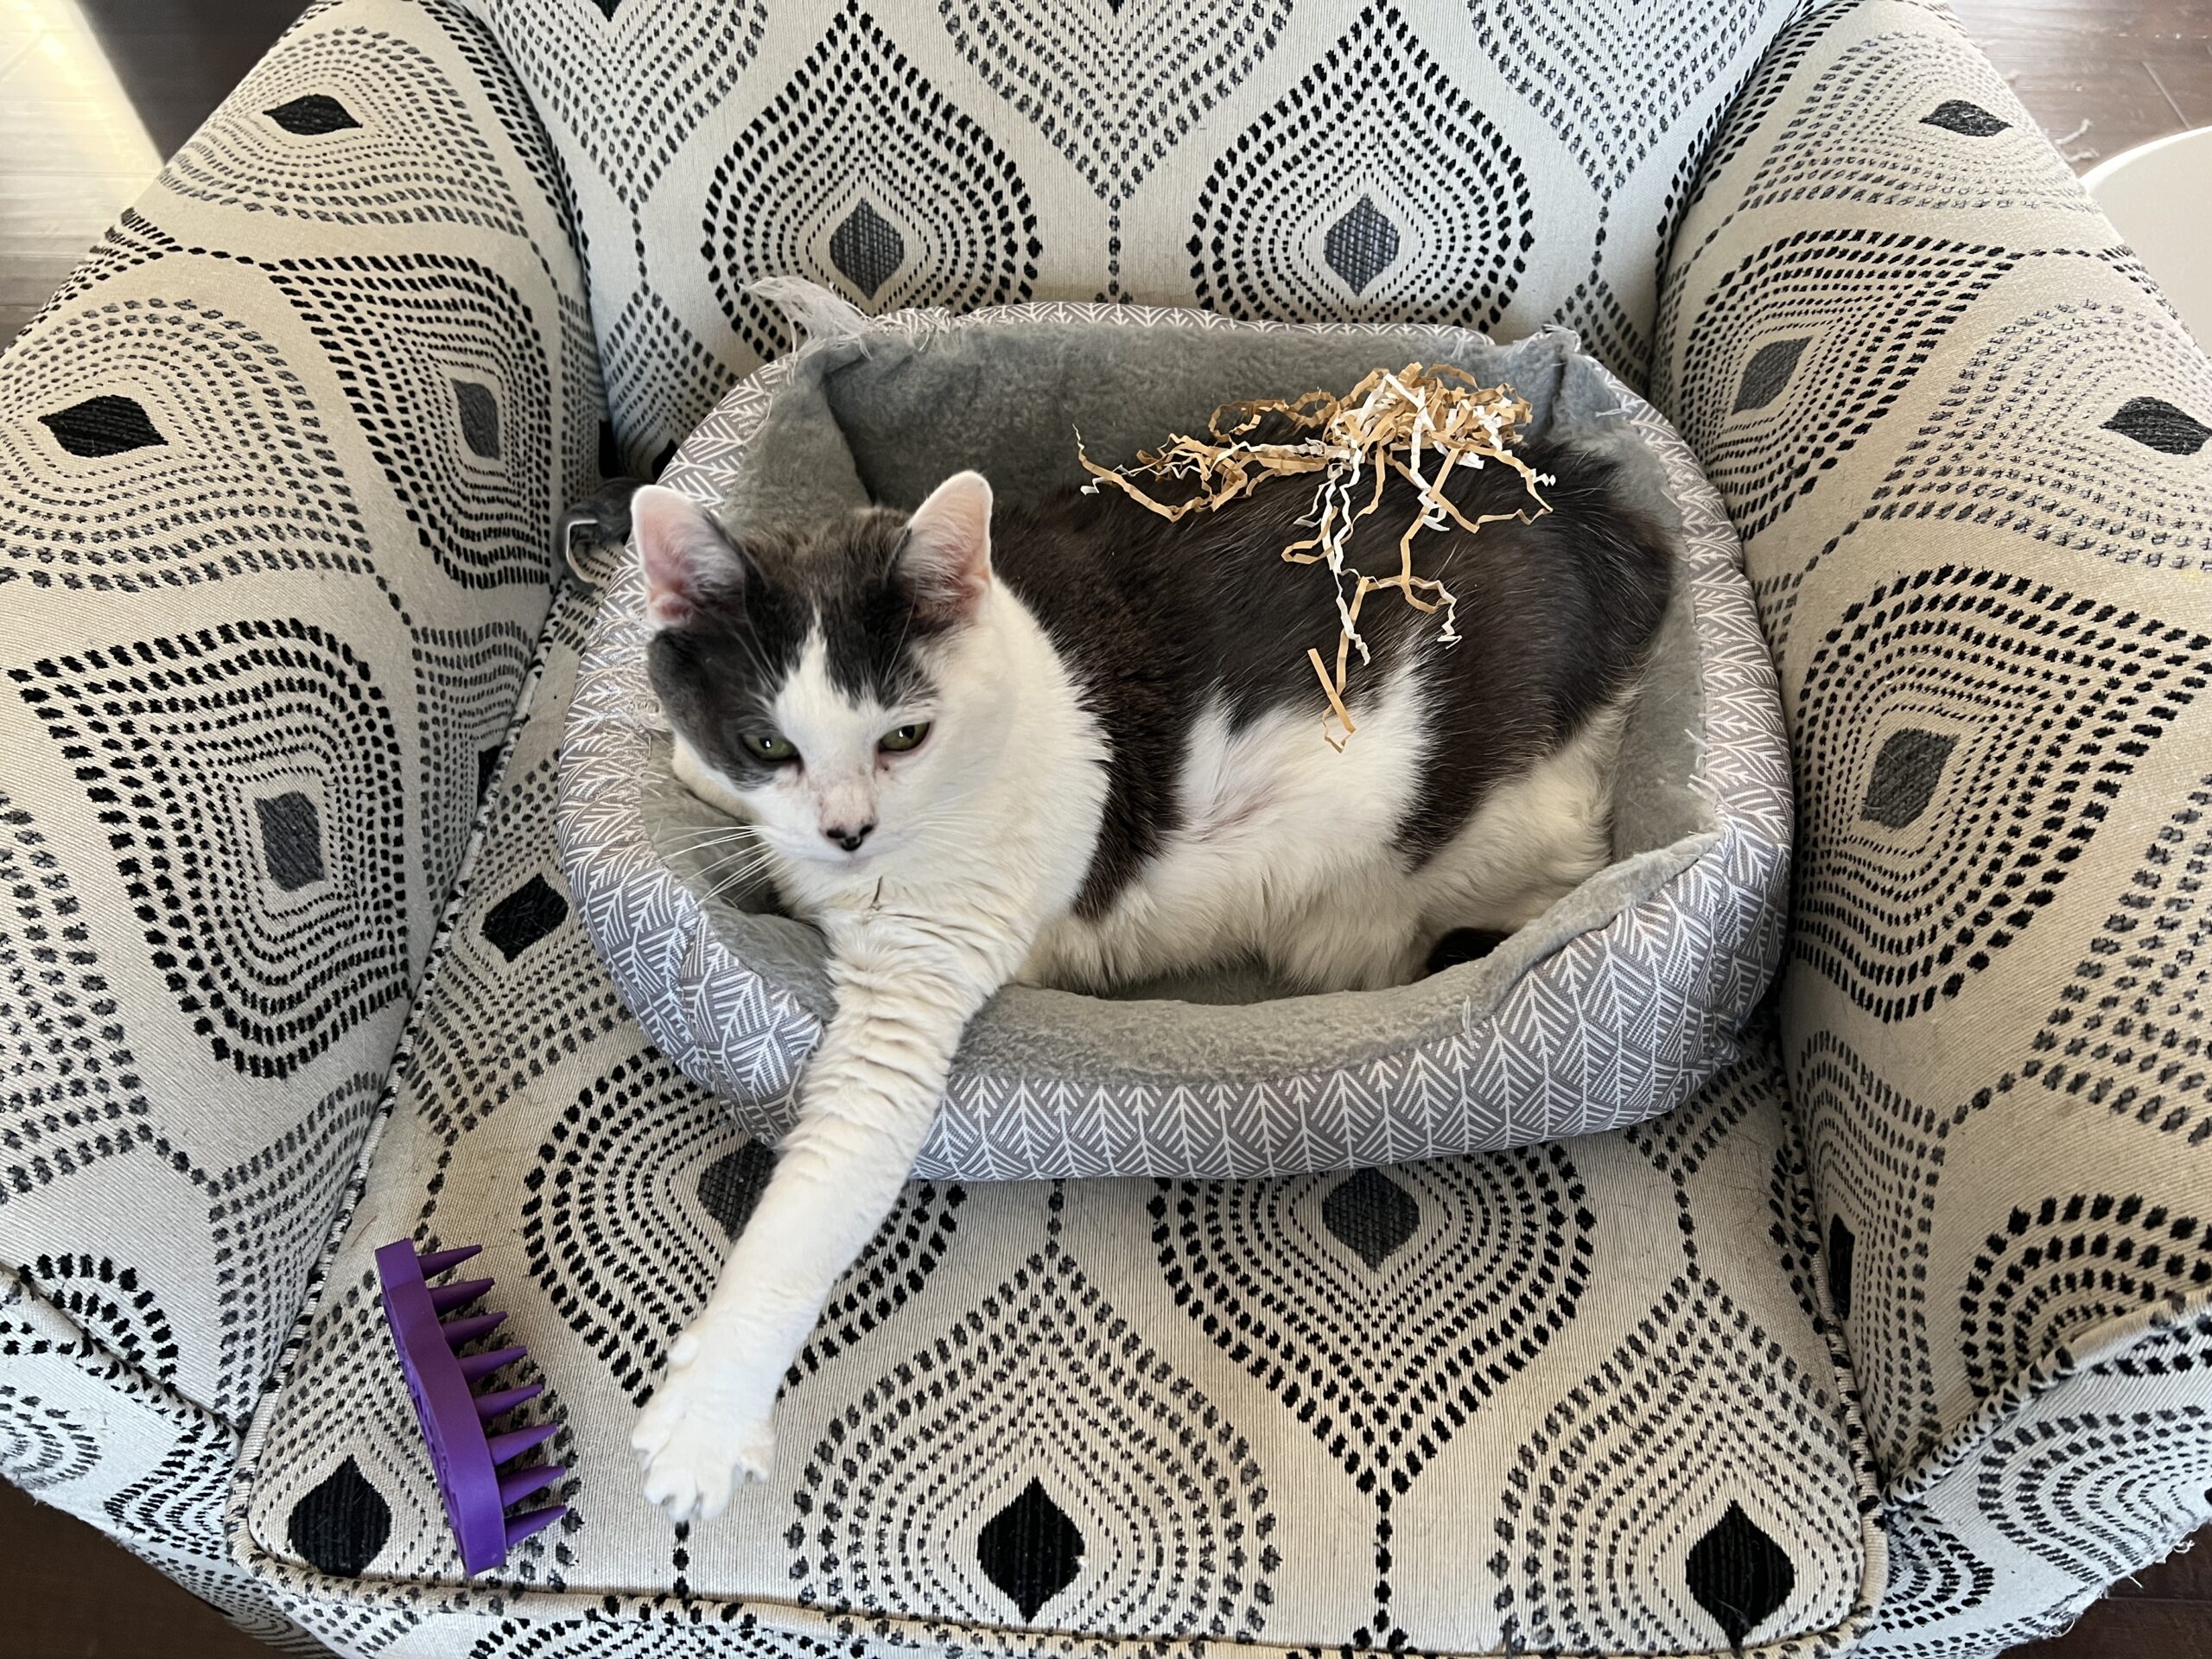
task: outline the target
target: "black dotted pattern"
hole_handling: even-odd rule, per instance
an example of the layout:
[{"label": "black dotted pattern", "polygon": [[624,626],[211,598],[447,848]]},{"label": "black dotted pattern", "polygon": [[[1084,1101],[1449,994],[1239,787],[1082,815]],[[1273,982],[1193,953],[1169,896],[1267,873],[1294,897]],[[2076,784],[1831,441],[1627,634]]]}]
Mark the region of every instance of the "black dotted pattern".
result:
[{"label": "black dotted pattern", "polygon": [[802,1599],[911,1606],[951,1626],[975,1622],[1059,1629],[1176,1630],[1243,1641],[1260,1637],[1281,1562],[1265,1478],[1236,1425],[1147,1344],[1061,1245],[1058,1192],[1046,1200],[1039,1251],[957,1319],[944,1336],[913,1353],[830,1417],[823,1439],[806,1452],[794,1497],[792,1582]]},{"label": "black dotted pattern", "polygon": [[[2042,543],[2089,551],[2121,563],[2179,570],[2212,567],[2212,478],[2194,461],[2212,414],[2212,369],[2171,318],[2152,305],[2079,302],[2040,308],[1998,330],[1963,365],[1891,470],[1873,512],[1883,519],[1997,524]],[[2000,435],[2045,429],[2062,435],[2024,455]],[[2145,381],[2166,380],[2190,407],[2142,392]]]},{"label": "black dotted pattern", "polygon": [[22,1263],[18,1270],[28,1283],[95,1340],[135,1370],[160,1382],[176,1375],[179,1351],[176,1332],[153,1286],[138,1268],[104,1255],[44,1252]]},{"label": "black dotted pattern", "polygon": [[[1716,1285],[1694,1274],[1671,1286],[1624,1346],[1545,1414],[1506,1491],[1491,1572],[1499,1582],[1508,1641],[1529,1646],[1649,1651],[1660,1645],[1690,1649],[1704,1630],[1654,1582],[1624,1580],[1606,1563],[1646,1554],[1683,1561],[1683,1592],[1732,1644],[1740,1642],[1780,1611],[1798,1585],[1794,1554],[1823,1565],[1836,1559],[1836,1521],[1850,1506],[1844,1493],[1822,1484],[1837,1462],[1828,1448],[1837,1430],[1825,1392]],[[1726,1400],[1742,1403],[1725,1446],[1706,1432]]]},{"label": "black dotted pattern", "polygon": [[[302,620],[255,621],[39,661],[9,675],[86,791],[87,807],[105,825],[154,965],[214,1058],[251,1077],[284,1078],[408,990],[404,773],[391,713],[367,665],[346,645]],[[314,793],[329,877],[288,892],[262,865],[259,846],[243,836],[257,793],[300,785]]]},{"label": "black dotted pattern", "polygon": [[[2031,929],[2126,794],[2129,780],[2212,675],[2212,636],[2018,576],[1944,566],[1878,588],[1846,610],[1808,664],[1800,691],[1795,745],[1802,840],[1795,872],[1795,955],[1877,1019],[1894,1022],[1952,998]],[[1904,782],[1895,745],[1906,730],[1922,775]],[[1939,779],[1925,776],[1936,747],[1947,743]]]},{"label": "black dotted pattern", "polygon": [[423,800],[441,809],[437,821],[425,826],[423,853],[428,882],[435,892],[449,888],[514,715],[517,690],[533,652],[531,635],[515,622],[495,620],[459,628],[417,628],[412,650]]},{"label": "black dotted pattern", "polygon": [[[1756,537],[1814,490],[1845,455],[1870,436],[1960,317],[2017,259],[2001,248],[1939,242],[1900,233],[1853,229],[1800,232],[1753,253],[1725,278],[1702,312],[1682,365],[1678,421],[1744,534]],[[1783,341],[1794,343],[1789,380],[1747,407],[1742,393],[1754,365]],[[1909,310],[1891,303],[1887,289],[1907,287],[1919,298]]]},{"label": "black dotted pattern", "polygon": [[1971,1615],[1988,1600],[1995,1586],[1995,1572],[1960,1538],[1927,1511],[1908,1506],[1887,1525],[1889,1581],[1883,1596],[1882,1615],[1884,1628],[1909,1636],[1928,1626]]},{"label": "black dotted pattern", "polygon": [[[489,810],[479,864],[467,903],[454,922],[441,969],[448,989],[417,1018],[404,1087],[448,1146],[455,1144],[517,1092],[531,1089],[569,1065],[601,1038],[629,1024],[617,994],[567,903],[551,831],[556,765],[549,755],[510,773]],[[524,943],[490,923],[493,914],[533,890],[546,895],[537,906],[542,918],[557,899],[562,913]]]},{"label": "black dotted pattern", "polygon": [[99,1452],[92,1433],[64,1407],[54,1405],[6,1382],[0,1382],[0,1474],[22,1491],[35,1493],[74,1481],[91,1471],[99,1461]]},{"label": "black dotted pattern", "polygon": [[2077,1192],[2014,1207],[1967,1269],[1960,1301],[1960,1350],[1968,1384],[1985,1400],[2024,1380],[2046,1356],[2069,1349],[2076,1339],[2141,1308],[2185,1306],[2212,1287],[2212,1217],[2133,1193]]},{"label": "black dotted pattern", "polygon": [[[1171,1630],[1306,1647],[1717,1649],[1808,1633],[1789,1652],[1843,1646],[1866,1517],[1890,1533],[1891,1580],[1866,1651],[1980,1654],[2038,1630],[2204,1517],[2199,1007],[2203,700],[2190,694],[2212,405],[2201,359],[1986,67],[1931,11],[1866,0],[1807,9],[1738,101],[1751,59],[1796,6],[1686,7],[1629,25],[1597,6],[1408,0],[1318,19],[1276,3],[734,9],[660,0],[486,1],[499,44],[457,6],[353,0],[314,13],[0,365],[0,575],[18,604],[17,767],[0,819],[0,1241],[36,1281],[0,1314],[0,1461],[226,1606],[257,1606],[220,1537],[232,1443],[365,1134],[398,1016],[485,788],[492,818],[382,1130],[364,1226],[491,1244],[531,1343],[575,1512],[487,1584],[461,1588],[356,1239],[343,1248],[257,1448],[244,1541],[302,1624],[344,1650],[849,1656],[910,1642],[1077,1652]],[[645,1385],[770,1165],[641,1045],[569,913],[548,828],[563,682],[496,779],[505,712],[544,603],[550,517],[578,492],[601,416],[573,243],[589,248],[621,449],[650,461],[785,331],[715,296],[766,251],[874,307],[1036,292],[1319,315],[1459,315],[1511,334],[1558,317],[1634,375],[1658,321],[1659,384],[1709,455],[1748,543],[1797,723],[1832,757],[1800,780],[1827,936],[1782,995],[1802,1160],[1775,1087],[1743,1079],[1635,1136],[1576,1143],[1569,1172],[1513,1158],[1228,1188],[937,1189],[911,1202],[843,1286],[788,1391],[778,1478],[740,1521],[673,1535],[627,1503],[626,1366]],[[205,967],[309,999],[250,1043],[194,978]],[[1840,1318],[1892,1492],[1854,1484],[1851,1387],[1820,1369]],[[260,718],[284,697],[333,712],[311,766]],[[323,985],[335,939],[377,944],[353,1001]],[[629,1241],[632,1277],[577,1282],[584,1238]],[[1946,559],[1961,603],[1913,611],[1912,577]],[[559,1611],[508,1589],[590,1587]],[[1425,1601],[1440,1548],[1466,1577]],[[365,919],[300,921],[335,893]],[[225,1139],[207,1100],[256,1114]],[[223,666],[281,645],[298,665]]]},{"label": "black dotted pattern", "polygon": [[805,274],[883,310],[925,302],[958,311],[1028,299],[1037,275],[1037,213],[1015,166],[983,129],[922,76],[856,2],[849,0],[805,60],[717,166],[704,203],[711,260],[707,274],[718,304],[752,353],[772,356],[789,339],[781,314],[745,293],[751,281],[772,275]]},{"label": "black dotted pattern", "polygon": [[[320,1652],[232,1560],[222,1522],[242,1430],[277,1360],[352,1185],[414,989],[550,594],[551,517],[584,487],[602,412],[566,182],[506,62],[460,6],[352,0],[313,8],[113,229],[0,362],[0,575],[12,624],[4,662],[13,766],[0,817],[0,1256],[22,1270],[0,1289],[0,1352],[10,1469],[272,1641]],[[390,1430],[385,1449],[300,1459],[295,1502],[350,1458],[392,1516],[381,1566],[415,1570],[423,1529],[396,1448],[420,1444],[409,1414],[380,1420],[360,1382],[391,1354],[379,1318],[306,1425]],[[334,1641],[372,1649],[414,1616],[328,1618]],[[554,1557],[532,1540],[517,1569]]]},{"label": "black dotted pattern", "polygon": [[[1534,240],[1535,205],[1525,167],[1497,127],[1431,56],[1394,5],[1370,6],[1330,50],[1217,157],[1199,194],[1189,245],[1192,283],[1198,304],[1236,316],[1305,321],[1386,319],[1495,328],[1513,298]],[[1319,154],[1333,157],[1328,184],[1300,174],[1294,160]],[[1392,118],[1376,121],[1377,87],[1391,88]],[[1433,188],[1440,177],[1454,181],[1446,194]]]},{"label": "black dotted pattern", "polygon": [[118,1155],[147,1139],[143,1086],[113,1007],[90,928],[67,876],[30,813],[0,797],[0,889],[7,898],[0,914],[0,1058],[5,1078],[0,1109],[0,1205],[22,1198],[97,1160]]},{"label": "black dotted pattern", "polygon": [[289,1318],[307,1291],[309,1268],[339,1208],[359,1147],[383,1092],[383,1078],[365,1071],[348,1079],[315,1105],[299,1123],[234,1167],[212,1172],[188,1170],[206,1197],[208,1235],[213,1253],[220,1381],[211,1405],[234,1424],[243,1426],[276,1358]]},{"label": "black dotted pattern", "polygon": [[[1503,1153],[1492,1157],[1268,1184],[1162,1183],[1150,1206],[1162,1270],[1178,1304],[1306,1426],[1376,1509],[1376,1605],[1359,1643],[1402,1640],[1392,1609],[1393,1509],[1482,1401],[1528,1366],[1574,1316],[1587,1284],[1594,1219],[1573,1164],[1556,1147]],[[1391,1354],[1387,1380],[1372,1376],[1372,1355]]]},{"label": "black dotted pattern", "polygon": [[589,163],[604,178],[626,212],[634,214],[702,118],[726,104],[760,48],[768,19],[766,0],[676,0],[676,3],[617,5],[616,0],[597,0],[597,17],[577,3],[549,10],[535,0],[486,0],[480,10],[546,120],[563,154]]},{"label": "black dotted pattern", "polygon": [[84,404],[79,394],[85,361],[104,362],[137,384],[133,403],[162,440],[86,456],[44,422],[0,423],[0,588],[10,582],[121,594],[188,587],[259,571],[367,571],[368,532],[325,420],[296,374],[260,330],[197,301],[127,299],[70,315],[29,336],[0,359],[0,407],[58,417]]},{"label": "black dotted pattern", "polygon": [[1994,1438],[1976,1473],[1981,1507],[2016,1545],[2082,1580],[2100,1584],[2133,1571],[2136,1562],[2159,1559],[2203,1522],[2211,1506],[2205,1493],[2212,1471],[2207,1431],[2212,1427],[2212,1408],[2192,1403],[2123,1414],[2088,1414],[2039,1420]]},{"label": "black dotted pattern", "polygon": [[1900,1468],[1932,1452],[1941,1432],[1930,1348],[1928,1242],[1944,1165],[1944,1121],[1883,1081],[1836,1035],[1820,1031],[1808,1040],[1793,1068],[1794,1096],[1803,1119],[1809,1175],[1827,1217],[1830,1274],[1847,1274],[1847,1295],[1834,1298],[1835,1313],[1844,1324],[1878,1454],[1885,1468]]},{"label": "black dotted pattern", "polygon": [[455,223],[514,237],[528,235],[522,212],[482,130],[483,110],[463,97],[429,52],[387,32],[339,29],[296,33],[279,42],[169,164],[160,188],[194,202],[326,226],[414,226]]},{"label": "black dotted pattern", "polygon": [[439,255],[401,258],[284,260],[271,269],[270,277],[315,331],[341,378],[356,419],[391,486],[407,505],[424,550],[451,579],[467,588],[549,582],[550,525],[568,503],[554,499],[549,478],[510,470],[467,439],[468,406],[456,394],[457,382],[470,384],[480,441],[488,421],[496,421],[506,443],[533,455],[551,451],[551,388],[538,334],[547,327],[506,280],[480,263]]},{"label": "black dotted pattern", "polygon": [[2193,788],[2146,849],[2143,862],[2128,881],[2016,1072],[2008,1073],[1978,1104],[2032,1082],[2057,1095],[2102,1107],[2120,1118],[2176,1138],[2190,1154],[2212,1141],[2212,1003],[2202,967],[2212,950],[2212,910],[2202,899],[2212,888],[2212,777]]}]

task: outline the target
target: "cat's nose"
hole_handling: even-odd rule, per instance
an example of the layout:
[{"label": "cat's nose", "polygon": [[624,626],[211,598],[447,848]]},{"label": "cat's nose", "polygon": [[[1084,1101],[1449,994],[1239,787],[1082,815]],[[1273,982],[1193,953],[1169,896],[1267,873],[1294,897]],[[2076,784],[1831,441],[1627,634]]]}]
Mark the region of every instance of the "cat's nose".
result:
[{"label": "cat's nose", "polygon": [[876,826],[872,821],[853,827],[836,825],[824,825],[823,831],[825,838],[849,852],[858,850]]}]

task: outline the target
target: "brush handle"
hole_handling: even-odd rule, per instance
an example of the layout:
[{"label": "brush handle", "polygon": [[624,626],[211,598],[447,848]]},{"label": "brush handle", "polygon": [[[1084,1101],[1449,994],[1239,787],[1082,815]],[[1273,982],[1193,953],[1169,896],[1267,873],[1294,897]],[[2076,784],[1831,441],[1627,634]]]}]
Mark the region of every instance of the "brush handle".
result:
[{"label": "brush handle", "polygon": [[479,1247],[461,1247],[418,1256],[410,1243],[399,1240],[375,1253],[385,1316],[467,1574],[503,1564],[509,1548],[560,1518],[566,1506],[547,1506],[508,1518],[505,1506],[536,1495],[566,1472],[554,1465],[502,1474],[499,1465],[527,1454],[556,1433],[556,1423],[544,1422],[489,1437],[486,1430],[492,1419],[537,1395],[542,1384],[478,1391],[498,1370],[525,1356],[519,1344],[462,1357],[454,1350],[492,1333],[506,1317],[501,1313],[467,1315],[461,1312],[493,1287],[488,1277],[432,1287],[425,1281],[474,1256]]}]

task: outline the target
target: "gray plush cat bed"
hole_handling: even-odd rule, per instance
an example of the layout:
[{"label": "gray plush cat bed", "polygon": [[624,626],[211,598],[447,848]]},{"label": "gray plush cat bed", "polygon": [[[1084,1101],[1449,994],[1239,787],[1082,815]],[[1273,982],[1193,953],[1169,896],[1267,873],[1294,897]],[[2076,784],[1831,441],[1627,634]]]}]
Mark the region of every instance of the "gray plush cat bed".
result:
[{"label": "gray plush cat bed", "polygon": [[[1441,1156],[1611,1129],[1672,1109],[1736,1053],[1736,1035],[1773,973],[1784,931],[1789,777],[1770,662],[1728,522],[1687,448],[1667,424],[1555,330],[1502,347],[1455,329],[1236,324],[1208,314],[1055,303],[971,314],[906,313],[779,359],[734,389],[684,445],[661,481],[743,519],[870,501],[911,507],[949,473],[973,465],[1010,499],[1072,476],[1074,427],[1096,457],[1119,460],[1231,399],[1348,387],[1376,365],[1450,361],[1526,395],[1538,429],[1570,430],[1619,452],[1639,503],[1678,532],[1682,578],[1627,741],[1615,799],[1615,862],[1487,957],[1387,992],[1284,996],[1242,970],[1106,999],[1017,985],[1002,992],[971,1025],[918,1173],[975,1179],[1145,1174],[1205,1177],[1275,1174]],[[820,937],[758,892],[714,899],[696,830],[724,821],[672,780],[668,736],[645,675],[641,579],[632,557],[607,585],[565,733],[559,813],[563,864],[583,921],[642,1024],[668,1055],[769,1141],[789,1125],[793,1084],[832,1007]]]}]

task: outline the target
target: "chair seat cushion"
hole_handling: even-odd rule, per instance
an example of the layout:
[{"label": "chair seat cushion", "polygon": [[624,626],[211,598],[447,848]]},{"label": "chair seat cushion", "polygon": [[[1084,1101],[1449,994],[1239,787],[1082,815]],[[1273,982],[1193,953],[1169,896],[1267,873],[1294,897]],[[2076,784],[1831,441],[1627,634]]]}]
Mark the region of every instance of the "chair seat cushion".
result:
[{"label": "chair seat cushion", "polygon": [[[629,1019],[582,928],[556,863],[551,782],[588,601],[570,594],[558,607],[540,678],[415,1021],[361,1197],[326,1264],[319,1296],[251,1431],[230,1517],[238,1550],[291,1615],[346,1653],[482,1656],[686,1652],[817,1655],[897,1646],[1016,1653],[1159,1653],[1202,1637],[1305,1648],[1654,1654],[1827,1651],[1879,1585],[1868,1467],[1824,1324],[1801,1166],[1763,1041],[1682,1110],[1625,1131],[1483,1155],[1287,1179],[917,1183],[838,1291],[778,1405],[774,1473],[715,1521],[676,1529],[642,1499],[628,1429],[760,1188],[770,1158]],[[545,1384],[513,1421],[554,1421],[567,1519],[475,1580],[464,1580],[376,1299],[373,1249],[404,1236],[423,1249],[479,1242],[512,1340],[530,1351],[503,1379]]]},{"label": "chair seat cushion", "polygon": [[[1336,1168],[1498,1147],[1622,1126],[1678,1105],[1725,1063],[1780,956],[1785,917],[1789,777],[1773,674],[1732,530],[1688,449],[1662,420],[1555,330],[1504,347],[1456,329],[1235,324],[1203,314],[1108,306],[1032,306],[973,315],[910,314],[817,343],[759,372],[696,432],[663,480],[742,521],[880,501],[909,507],[960,466],[982,464],[1002,497],[1018,499],[1078,479],[1071,429],[1100,456],[1122,458],[1167,432],[1198,429],[1222,400],[1348,389],[1375,367],[1447,362],[1529,399],[1534,435],[1567,439],[1615,462],[1621,492],[1677,539],[1677,589],[1627,727],[1613,790],[1614,861],[1485,957],[1389,990],[1302,997],[1243,982],[1147,988],[1139,1001],[1013,985],[969,1022],[919,1172],[970,1179],[1103,1175],[1230,1176]],[[583,915],[631,1006],[664,1052],[771,1140],[789,1126],[792,1082],[833,1007],[821,935],[781,913],[766,886],[730,893],[724,820],[674,782],[666,726],[646,672],[642,574],[633,566],[608,585],[564,740],[560,810],[564,864]]]}]

